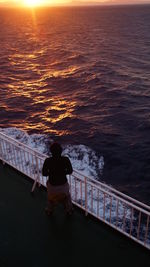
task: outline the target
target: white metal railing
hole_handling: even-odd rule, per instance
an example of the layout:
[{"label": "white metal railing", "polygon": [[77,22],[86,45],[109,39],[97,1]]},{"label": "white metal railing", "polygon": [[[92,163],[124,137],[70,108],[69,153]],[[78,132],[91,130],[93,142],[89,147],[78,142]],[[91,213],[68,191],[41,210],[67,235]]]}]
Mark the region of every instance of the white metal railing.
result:
[{"label": "white metal railing", "polygon": [[[84,210],[86,215],[89,213],[112,227],[142,245],[150,250],[150,206],[136,200],[103,183],[85,176],[78,172],[79,171],[74,170],[73,174],[68,177],[68,179],[70,186],[70,190],[72,198],[72,202],[79,207]],[[42,154],[22,143],[0,132],[0,159],[4,162],[8,164],[32,179],[34,181],[33,185],[32,190],[33,191],[37,183],[46,187],[47,178],[42,176],[42,169],[44,161],[47,156]]]}]

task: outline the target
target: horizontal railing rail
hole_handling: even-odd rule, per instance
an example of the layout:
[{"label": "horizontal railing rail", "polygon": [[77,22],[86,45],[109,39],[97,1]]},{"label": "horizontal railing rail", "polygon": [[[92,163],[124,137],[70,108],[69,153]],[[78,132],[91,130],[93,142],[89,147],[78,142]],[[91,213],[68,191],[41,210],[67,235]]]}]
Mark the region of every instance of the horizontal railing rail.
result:
[{"label": "horizontal railing rail", "polygon": [[[147,205],[131,197],[126,195],[110,186],[86,176],[75,170],[72,175],[68,176],[68,180],[73,203],[85,211],[86,216],[88,213],[99,219],[125,235],[147,248],[150,249],[150,206]],[[33,179],[33,185],[32,190],[33,192],[37,183],[46,187],[47,178],[42,176],[42,169],[44,161],[47,156],[12,138],[0,132],[0,159],[32,179]]]}]

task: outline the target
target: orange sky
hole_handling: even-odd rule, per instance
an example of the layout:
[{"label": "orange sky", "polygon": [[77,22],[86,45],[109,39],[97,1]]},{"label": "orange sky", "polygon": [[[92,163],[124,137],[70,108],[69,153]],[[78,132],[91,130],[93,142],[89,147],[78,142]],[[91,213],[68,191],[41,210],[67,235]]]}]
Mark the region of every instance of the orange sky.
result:
[{"label": "orange sky", "polygon": [[[41,6],[42,5],[46,5],[63,4],[79,4],[86,3],[90,4],[98,3],[105,4],[103,3],[110,4],[127,4],[144,3],[150,3],[150,0],[38,0]],[[22,4],[27,0],[0,0],[0,5],[7,6],[13,6]],[[36,3],[36,0],[32,0],[35,1]]]}]

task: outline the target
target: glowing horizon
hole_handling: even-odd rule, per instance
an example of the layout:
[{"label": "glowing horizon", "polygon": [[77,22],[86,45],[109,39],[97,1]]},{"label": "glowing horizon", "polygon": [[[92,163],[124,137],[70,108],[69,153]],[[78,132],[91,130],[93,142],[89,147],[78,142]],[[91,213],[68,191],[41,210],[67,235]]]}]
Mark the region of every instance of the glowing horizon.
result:
[{"label": "glowing horizon", "polygon": [[150,0],[0,0],[0,6],[14,6],[33,7],[47,6],[56,5],[84,5],[101,4],[108,4],[106,5],[115,4],[146,4],[146,3],[150,4]]},{"label": "glowing horizon", "polygon": [[24,6],[33,7],[39,6],[43,5],[43,1],[41,0],[23,0],[23,4]]}]

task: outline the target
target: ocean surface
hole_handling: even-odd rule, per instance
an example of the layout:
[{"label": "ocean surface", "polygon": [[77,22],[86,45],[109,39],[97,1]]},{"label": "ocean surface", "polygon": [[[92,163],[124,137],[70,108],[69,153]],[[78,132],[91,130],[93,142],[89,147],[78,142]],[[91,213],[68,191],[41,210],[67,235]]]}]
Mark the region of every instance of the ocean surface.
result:
[{"label": "ocean surface", "polygon": [[69,148],[70,157],[74,158],[74,168],[87,173],[104,182],[141,201],[150,204],[150,29],[150,5],[139,6],[95,7],[85,7],[43,8],[34,10],[22,9],[0,9],[0,126],[1,130],[20,140],[28,139],[28,143],[34,143],[36,148],[43,146],[43,152],[49,140],[59,141],[65,147]]}]

